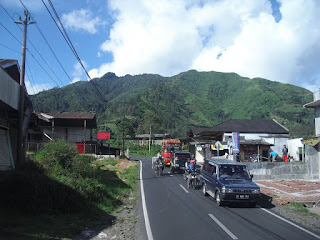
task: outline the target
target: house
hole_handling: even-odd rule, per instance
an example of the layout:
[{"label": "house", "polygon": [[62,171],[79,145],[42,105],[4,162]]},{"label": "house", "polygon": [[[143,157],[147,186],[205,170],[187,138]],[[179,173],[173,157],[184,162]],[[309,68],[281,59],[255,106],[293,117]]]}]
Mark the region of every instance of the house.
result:
[{"label": "house", "polygon": [[309,103],[308,103],[303,106],[305,108],[315,109],[315,135],[314,137],[309,139],[303,140],[303,142],[305,145],[305,160],[311,164],[312,164],[312,168],[317,170],[318,174],[318,175],[320,179],[320,88],[318,91],[313,93],[314,101]]},{"label": "house", "polygon": [[97,141],[93,137],[93,130],[97,129],[96,114],[94,113],[71,113],[64,112],[60,113],[37,113],[32,116],[36,119],[36,124],[29,127],[29,132],[27,146],[27,151],[36,151],[43,143],[48,142],[55,139],[63,139],[71,145],[75,145],[80,153],[96,153],[96,145]]},{"label": "house", "polygon": [[22,150],[16,146],[18,146],[18,138],[20,132],[22,135],[23,140],[27,134],[27,127],[30,115],[33,110],[32,104],[30,100],[25,86],[23,86],[24,94],[24,112],[23,127],[24,131],[19,131],[19,126],[20,82],[20,68],[17,60],[0,59],[0,86],[1,84],[0,93],[0,170],[7,170],[14,169],[17,164],[23,164],[23,162],[18,162],[18,151]]},{"label": "house", "polygon": [[[260,156],[268,158],[270,150],[280,153],[283,145],[287,143],[289,136],[289,130],[274,120],[238,120],[232,119],[210,128],[203,128],[191,127],[189,132],[190,144],[190,151],[196,155],[196,159],[201,161],[205,157],[217,156],[217,152],[216,142],[219,141],[221,148],[220,146],[219,156],[229,152],[228,141],[232,136],[232,132],[238,132],[240,136],[240,160],[248,160],[251,154],[260,154]],[[201,155],[202,157],[197,158],[197,155]]]},{"label": "house", "polygon": [[[172,137],[168,134],[151,134],[151,144],[153,145],[157,145],[161,146],[162,144],[162,140],[165,139],[171,138]],[[148,145],[150,140],[150,134],[139,134],[135,136],[135,140],[136,142],[139,146]]]}]

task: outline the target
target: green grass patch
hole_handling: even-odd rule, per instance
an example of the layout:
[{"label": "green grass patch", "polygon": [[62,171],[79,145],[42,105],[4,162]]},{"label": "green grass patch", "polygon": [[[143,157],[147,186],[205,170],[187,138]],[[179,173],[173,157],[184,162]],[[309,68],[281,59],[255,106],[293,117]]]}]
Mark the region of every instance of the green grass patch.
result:
[{"label": "green grass patch", "polygon": [[306,215],[308,215],[314,217],[320,218],[319,215],[316,214],[309,211],[307,207],[305,207],[305,205],[301,203],[293,202],[287,205],[292,208],[293,210],[294,208],[294,211],[305,214]]},{"label": "green grass patch", "polygon": [[91,224],[102,217],[111,220],[113,212],[120,210],[129,197],[134,205],[137,198],[138,163],[125,160],[109,160],[97,161],[93,158],[78,154],[76,150],[63,141],[57,141],[46,146],[38,152],[30,156],[28,162],[24,167],[13,172],[0,173],[0,189],[1,193],[0,204],[0,239],[53,239],[70,238],[83,230]]}]

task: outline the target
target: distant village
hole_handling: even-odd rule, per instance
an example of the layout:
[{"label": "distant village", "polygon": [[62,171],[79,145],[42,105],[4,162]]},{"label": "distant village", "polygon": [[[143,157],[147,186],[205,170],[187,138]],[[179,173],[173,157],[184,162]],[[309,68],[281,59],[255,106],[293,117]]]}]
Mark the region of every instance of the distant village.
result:
[{"label": "distant village", "polygon": [[[248,162],[249,168],[254,172],[256,177],[276,179],[278,175],[285,176],[289,179],[320,179],[320,91],[314,93],[314,101],[300,107],[315,109],[315,136],[310,139],[297,138],[291,140],[289,130],[273,119],[267,120],[239,120],[233,119],[211,127],[190,127],[188,137],[180,140],[196,158],[197,162],[201,164],[205,158],[227,157],[236,161]],[[123,149],[110,147],[106,142],[110,135],[93,134],[97,129],[96,113],[38,113],[34,112],[32,103],[24,85],[24,106],[22,110],[19,102],[20,90],[20,68],[17,60],[0,59],[0,79],[1,83],[0,96],[1,113],[0,118],[0,170],[3,171],[15,169],[16,165],[22,164],[26,160],[20,157],[19,138],[23,139],[23,147],[26,152],[37,151],[43,145],[55,139],[63,139],[70,144],[75,146],[81,154],[100,155],[117,158]],[[134,142],[139,145],[159,145],[160,149],[163,140],[171,138],[170,134],[150,134],[146,133],[134,136],[126,136],[125,140]],[[239,154],[233,154],[230,150],[230,140],[235,132],[239,134]],[[282,149],[285,144],[288,150],[288,160],[283,160]],[[270,152],[277,153],[276,162],[270,162]],[[126,148],[126,154],[130,154]]]}]

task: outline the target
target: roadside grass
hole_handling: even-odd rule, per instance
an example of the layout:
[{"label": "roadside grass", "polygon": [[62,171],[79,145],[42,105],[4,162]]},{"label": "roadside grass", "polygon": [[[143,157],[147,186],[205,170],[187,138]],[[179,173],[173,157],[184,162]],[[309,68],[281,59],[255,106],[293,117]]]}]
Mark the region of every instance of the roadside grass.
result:
[{"label": "roadside grass", "polygon": [[[122,208],[124,201],[131,201],[134,206],[137,199],[137,193],[138,163],[122,160],[109,159],[99,163],[96,159],[78,154],[76,150],[63,141],[57,141],[46,146],[38,152],[30,156],[26,165],[22,168],[13,172],[0,173],[0,189],[1,193],[0,202],[0,239],[55,239],[70,238],[95,222],[102,218],[110,221],[115,218],[111,215]],[[120,166],[121,161],[125,163]]]},{"label": "roadside grass", "polygon": [[140,157],[151,157],[156,156],[157,152],[161,149],[161,146],[151,145],[150,151],[150,155],[149,152],[149,146],[147,145],[140,146],[135,144],[128,144],[128,147],[130,151],[130,155],[132,155]]},{"label": "roadside grass", "polygon": [[302,214],[308,215],[313,217],[318,218],[320,219],[320,216],[317,214],[310,212],[307,207],[303,204],[301,203],[293,202],[289,204],[288,203],[288,207],[292,208],[295,211],[299,213],[304,213]]}]

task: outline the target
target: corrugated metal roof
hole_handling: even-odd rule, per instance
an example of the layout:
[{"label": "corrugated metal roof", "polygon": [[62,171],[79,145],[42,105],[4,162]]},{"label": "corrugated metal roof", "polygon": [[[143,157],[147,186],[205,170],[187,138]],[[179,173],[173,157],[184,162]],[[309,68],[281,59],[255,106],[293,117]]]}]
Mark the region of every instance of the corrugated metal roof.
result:
[{"label": "corrugated metal roof", "polygon": [[84,119],[94,119],[96,115],[95,113],[74,113],[63,112],[59,113],[40,113],[41,116],[46,118],[49,119]]},{"label": "corrugated metal roof", "polygon": [[320,106],[320,100],[316,100],[316,101],[311,102],[304,105],[302,106],[305,108],[315,108]]},{"label": "corrugated metal roof", "polygon": [[18,64],[18,61],[13,59],[0,59],[0,66],[3,68],[10,67],[10,66]]}]

